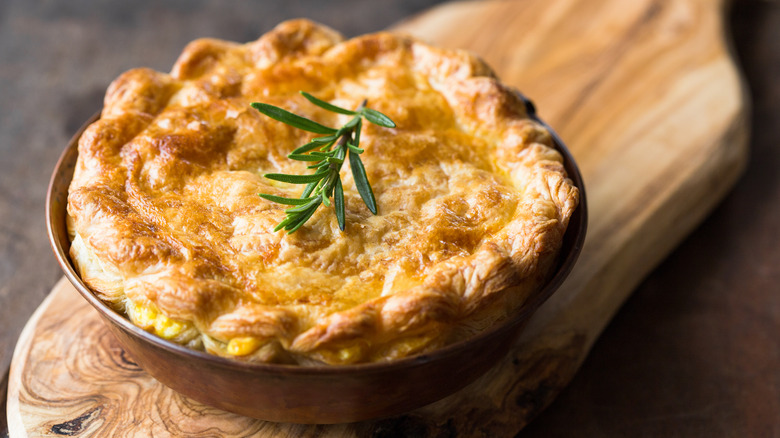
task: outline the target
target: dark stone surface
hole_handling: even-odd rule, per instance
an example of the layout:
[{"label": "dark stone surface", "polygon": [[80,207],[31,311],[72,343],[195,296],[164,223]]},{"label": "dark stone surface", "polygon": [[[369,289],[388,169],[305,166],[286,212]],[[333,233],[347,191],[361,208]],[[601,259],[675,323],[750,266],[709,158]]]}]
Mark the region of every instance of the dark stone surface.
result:
[{"label": "dark stone surface", "polygon": [[[738,58],[742,62],[754,101],[752,158],[744,178],[711,217],[642,284],[606,330],[575,379],[554,404],[520,435],[525,437],[586,436],[780,436],[780,162],[780,2],[737,0],[730,15]],[[381,2],[347,1],[227,2],[218,0],[52,1],[3,0],[0,4],[0,324],[0,376],[4,375],[20,330],[61,274],[49,248],[44,225],[44,197],[51,170],[71,134],[100,107],[103,92],[111,80],[129,67],[146,66],[167,72],[185,43],[204,35],[245,42],[256,38],[282,20],[305,16],[336,28],[348,36],[381,29],[436,2],[432,0]]]}]

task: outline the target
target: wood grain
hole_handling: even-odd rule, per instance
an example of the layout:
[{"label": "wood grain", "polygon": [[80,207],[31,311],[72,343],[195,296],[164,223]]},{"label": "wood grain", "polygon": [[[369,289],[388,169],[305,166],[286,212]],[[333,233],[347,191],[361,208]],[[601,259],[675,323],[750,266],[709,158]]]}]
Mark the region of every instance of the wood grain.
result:
[{"label": "wood grain", "polygon": [[[30,324],[15,355],[9,390],[9,414],[12,436],[55,434],[54,429],[112,436],[148,436],[148,427],[157,428],[155,434],[212,434],[218,430],[228,436],[392,436],[407,435],[512,436],[553,399],[570,380],[601,331],[640,280],[713,208],[737,179],[746,159],[746,112],[742,86],[723,38],[722,2],[705,0],[635,0],[553,1],[525,0],[451,3],[400,24],[399,28],[441,45],[467,48],[485,57],[503,79],[534,99],[542,117],[558,130],[578,160],[587,184],[591,220],[588,238],[579,263],[563,288],[539,310],[509,356],[482,378],[459,393],[415,412],[381,421],[323,427],[271,424],[243,419],[194,404],[161,387],[135,367],[102,330],[96,317],[62,283]],[[66,321],[61,320],[63,307],[82,312]]]},{"label": "wood grain", "polygon": [[203,406],[178,395],[143,372],[117,343],[94,311],[63,278],[31,319],[20,338],[11,370],[9,408],[9,426],[12,436],[157,436],[161,434],[201,436],[215,423],[220,424],[220,431],[230,436],[255,433],[272,426],[261,422]]}]

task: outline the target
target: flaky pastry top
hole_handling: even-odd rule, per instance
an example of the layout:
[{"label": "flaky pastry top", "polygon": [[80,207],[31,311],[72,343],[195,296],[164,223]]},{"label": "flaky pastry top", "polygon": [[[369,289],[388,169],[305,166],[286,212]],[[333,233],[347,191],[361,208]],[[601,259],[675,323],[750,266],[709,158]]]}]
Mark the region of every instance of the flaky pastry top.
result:
[{"label": "flaky pastry top", "polygon": [[[243,45],[209,38],[190,42],[168,74],[146,69],[128,70],[109,86],[100,118],[80,136],[78,161],[68,198],[71,256],[85,282],[103,299],[138,325],[170,340],[221,355],[252,361],[337,364],[389,360],[427,351],[470,335],[517,311],[548,279],[569,220],[578,203],[578,191],[567,177],[547,130],[527,117],[523,103],[481,60],[463,51],[438,49],[409,37],[383,32],[347,40],[325,27],[302,19],[283,23],[257,40]],[[346,211],[346,231],[340,231],[333,211],[323,206],[294,234],[272,231],[286,208],[257,196],[261,193],[298,198],[303,187],[270,181],[262,176],[269,172],[307,174],[306,164],[285,158],[290,151],[308,141],[313,135],[268,118],[250,107],[250,102],[267,102],[330,126],[341,126],[349,117],[321,110],[300,96],[299,89],[346,108],[356,108],[363,99],[397,123],[393,130],[365,123],[361,139],[365,168],[376,198],[378,214],[373,216],[360,199],[348,168],[342,170]]]}]

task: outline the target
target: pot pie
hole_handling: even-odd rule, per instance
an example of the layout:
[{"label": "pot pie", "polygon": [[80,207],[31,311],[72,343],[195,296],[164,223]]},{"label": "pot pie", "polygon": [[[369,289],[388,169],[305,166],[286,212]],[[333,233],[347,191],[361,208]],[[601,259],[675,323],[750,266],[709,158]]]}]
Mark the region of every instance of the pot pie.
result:
[{"label": "pot pie", "polygon": [[[283,23],[256,41],[242,44],[212,39],[195,40],[186,47],[169,74],[138,68],[122,74],[108,88],[101,116],[80,136],[78,160],[68,197],[68,229],[72,241],[70,255],[80,275],[97,296],[140,327],[170,341],[238,360],[298,364],[345,364],[391,360],[431,350],[468,337],[517,311],[550,277],[568,222],[578,204],[578,191],[569,180],[547,129],[527,117],[524,103],[513,90],[501,84],[483,61],[464,51],[438,49],[406,36],[378,33],[347,40],[328,28],[303,19]],[[303,187],[276,182],[263,177],[268,172],[307,174],[306,165],[285,156],[314,136],[269,118],[249,107],[255,100],[275,105],[328,126],[341,126],[349,117],[324,110],[304,100],[299,89],[344,108],[355,108],[364,100],[397,123],[393,129],[365,123],[361,139],[362,157],[379,212],[374,216],[363,203],[348,169],[342,169],[347,225],[342,233],[331,209],[323,206],[294,234],[272,231],[284,216],[285,206],[262,199],[258,193],[297,198]]]}]

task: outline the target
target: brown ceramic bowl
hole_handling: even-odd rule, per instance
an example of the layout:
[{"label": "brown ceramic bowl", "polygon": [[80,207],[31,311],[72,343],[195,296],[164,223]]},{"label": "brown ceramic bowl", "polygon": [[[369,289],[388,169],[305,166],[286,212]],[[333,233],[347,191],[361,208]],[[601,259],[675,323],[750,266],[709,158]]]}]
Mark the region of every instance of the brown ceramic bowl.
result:
[{"label": "brown ceramic bowl", "polygon": [[[94,116],[72,139],[59,160],[50,183],[46,207],[48,232],[54,252],[66,276],[79,292],[100,314],[109,329],[143,369],[159,381],[178,392],[202,403],[247,416],[271,421],[303,423],[336,423],[357,421],[394,415],[426,405],[457,391],[485,372],[504,356],[533,312],[559,287],[572,268],[582,248],[586,229],[586,201],[581,176],[569,152],[556,136],[557,146],[564,157],[567,171],[581,192],[581,201],[571,220],[564,242],[556,272],[545,288],[510,319],[469,339],[432,352],[391,362],[338,366],[302,366],[238,362],[187,348],[162,339],[139,328],[99,300],[77,274],[68,256],[70,244],[65,224],[68,189],[77,159],[77,141],[85,127],[99,116]],[[534,114],[533,105],[528,101],[529,113]]]}]

